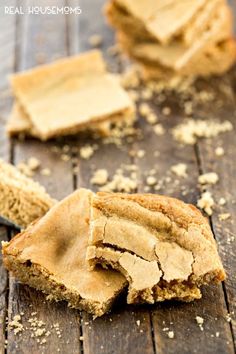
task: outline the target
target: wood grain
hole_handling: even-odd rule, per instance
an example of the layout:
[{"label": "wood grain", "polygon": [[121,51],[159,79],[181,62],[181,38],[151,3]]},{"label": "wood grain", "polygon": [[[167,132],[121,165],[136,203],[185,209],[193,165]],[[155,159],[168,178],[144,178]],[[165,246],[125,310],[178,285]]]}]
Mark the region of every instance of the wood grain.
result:
[{"label": "wood grain", "polygon": [[[235,156],[235,130],[208,141],[204,140],[200,141],[198,146],[200,166],[203,173],[214,171],[219,177],[219,182],[213,186],[207,186],[206,189],[210,191],[214,197],[215,201],[214,213],[211,218],[212,225],[219,247],[219,252],[226,270],[227,278],[224,287],[227,309],[232,319],[230,323],[233,334],[234,342],[236,337],[236,326],[235,315],[236,307],[235,271],[236,267],[235,254],[235,222],[234,217],[236,210],[235,204],[236,202],[236,184],[234,176],[236,175]],[[199,112],[201,112],[201,117],[206,119],[206,115],[210,116],[222,122],[226,120],[230,120],[235,129],[236,106],[235,103],[235,94],[231,88],[232,78],[231,73],[222,80],[216,79],[211,83],[215,94],[214,105],[210,105],[203,111],[202,107],[198,107]],[[224,148],[225,154],[221,157],[217,157],[215,151],[219,146]],[[219,221],[220,214],[230,213],[229,219],[224,221]],[[220,198],[225,198],[226,203],[223,207],[219,205]],[[204,89],[206,89],[204,82],[203,85]],[[220,109],[216,107],[220,105]]]},{"label": "wood grain", "polygon": [[[41,293],[19,283],[12,278],[10,284],[9,307],[9,320],[11,321],[14,316],[23,312],[22,321],[24,327],[29,327],[28,320],[33,317],[32,313],[37,312],[36,318],[46,323],[46,327],[51,333],[46,339],[48,340],[42,346],[37,342],[37,338],[31,338],[32,331],[26,330],[19,336],[15,336],[12,331],[8,331],[8,349],[9,353],[28,353],[30,347],[32,353],[54,353],[58,352],[65,353],[81,353],[80,328],[80,319],[79,312],[69,309],[66,303],[49,303]],[[67,54],[66,25],[66,20],[64,15],[50,16],[23,16],[18,24],[18,44],[17,70],[23,70],[45,62],[48,62]],[[73,183],[72,164],[71,160],[64,162],[61,158],[63,146],[68,145],[68,141],[64,140],[58,142],[54,141],[46,144],[30,139],[24,142],[15,141],[14,148],[14,163],[16,164],[33,156],[41,161],[41,168],[49,168],[51,172],[50,176],[42,176],[39,172],[33,177],[45,186],[48,192],[57,199],[61,199],[73,191]],[[44,1],[45,5],[52,5],[64,6],[64,1]],[[58,336],[54,328],[49,328],[58,322],[61,336]],[[38,1],[31,1],[31,6],[38,5]],[[55,152],[55,147],[59,151]],[[70,150],[66,155],[70,155]]]},{"label": "wood grain", "polygon": [[[0,353],[3,354],[4,352],[5,342],[7,338],[6,335],[5,331],[6,327],[7,307],[8,301],[7,296],[8,298],[8,276],[7,272],[3,266],[2,261],[2,254],[0,254]],[[8,241],[7,232],[5,228],[0,226],[0,241]]]},{"label": "wood grain", "polygon": [[[224,298],[224,293],[222,287],[210,287],[203,292],[203,298],[190,304],[181,304],[174,302],[153,306],[151,312],[151,320],[153,325],[156,350],[159,353],[192,353],[201,351],[204,346],[204,353],[210,353],[214,352],[225,353],[234,353],[232,342],[231,332],[229,324],[225,320],[225,316],[227,312],[227,307]],[[178,97],[171,96],[167,94],[165,100],[161,105],[156,103],[156,113],[166,132],[164,135],[157,137],[151,126],[144,122],[144,120],[140,120],[144,137],[143,141],[136,145],[136,149],[143,149],[146,153],[142,159],[136,159],[136,163],[139,168],[140,174],[140,181],[139,191],[143,192],[147,183],[145,182],[149,169],[157,168],[155,176],[158,181],[163,181],[163,185],[158,193],[168,195],[179,198],[188,203],[196,204],[199,195],[199,191],[196,187],[198,183],[199,169],[194,146],[181,146],[172,139],[171,132],[173,127],[180,123],[184,114],[178,102]],[[179,163],[183,163],[187,165],[187,174],[186,178],[178,177],[171,171],[171,167]],[[204,331],[201,332],[196,322],[196,316],[200,316],[204,318]],[[169,107],[173,113],[165,117],[162,113],[162,107]],[[175,338],[171,340],[168,336],[169,330],[174,332]],[[220,338],[215,338],[216,332],[220,332]],[[154,152],[159,151],[159,156],[155,157]],[[155,96],[151,102],[155,102]],[[156,192],[151,188],[150,192]],[[183,343],[183,337],[187,339]]]},{"label": "wood grain", "polygon": [[[235,311],[235,247],[233,218],[235,214],[235,153],[234,132],[223,135],[218,139],[207,141],[203,140],[193,147],[181,147],[171,138],[171,129],[182,120],[184,115],[179,103],[179,97],[171,94],[161,105],[155,96],[150,103],[155,110],[166,131],[163,136],[157,136],[150,125],[140,118],[138,123],[143,132],[143,140],[128,144],[124,142],[120,148],[113,145],[105,145],[100,141],[94,141],[82,136],[44,143],[31,139],[24,142],[14,141],[13,160],[15,164],[32,156],[40,160],[43,168],[50,168],[51,176],[42,176],[39,171],[34,178],[42,183],[53,197],[60,199],[69,194],[75,187],[87,187],[97,190],[89,181],[97,168],[107,168],[110,177],[124,164],[134,163],[138,166],[139,190],[144,192],[148,170],[156,168],[156,178],[163,181],[160,193],[178,197],[195,205],[200,194],[197,182],[199,173],[213,170],[219,174],[220,181],[212,190],[217,201],[221,196],[227,199],[226,207],[217,207],[211,220],[216,239],[220,242],[219,249],[229,278],[223,286],[203,288],[203,298],[193,303],[185,304],[170,302],[147,306],[134,307],[125,305],[125,296],[121,297],[111,313],[101,318],[94,320],[87,314],[68,309],[65,303],[48,303],[42,294],[11,279],[9,299],[6,300],[7,275],[0,262],[0,333],[1,353],[4,353],[5,329],[5,319],[9,300],[9,321],[17,314],[22,313],[22,321],[25,327],[29,326],[28,321],[36,311],[37,318],[45,322],[47,328],[51,333],[44,345],[40,345],[31,335],[31,331],[27,330],[16,336],[9,329],[7,353],[54,353],[114,354],[133,353],[138,354],[171,353],[234,353],[233,338],[236,338],[234,314],[230,323],[226,321],[227,312]],[[51,61],[62,56],[75,54],[92,48],[89,42],[90,35],[98,34],[102,36],[102,49],[111,69],[119,72],[120,62],[108,55],[107,48],[113,44],[114,34],[106,25],[101,10],[105,0],[43,0],[40,5],[82,6],[83,16],[29,16],[15,17],[4,17],[4,31],[0,35],[0,46],[5,50],[0,52],[1,65],[0,77],[4,78],[0,83],[1,92],[8,88],[5,73],[28,68]],[[199,87],[216,92],[217,100],[223,101],[223,106],[219,108],[216,104],[197,106],[194,112],[196,118],[212,118],[229,119],[235,124],[235,98],[232,91],[227,89],[232,83],[227,78],[199,83]],[[3,132],[3,123],[9,110],[11,99],[7,97],[0,101],[0,156],[9,158],[9,145]],[[92,143],[97,144],[97,149],[89,161],[80,158],[78,152],[81,146]],[[188,176],[184,178],[176,177],[170,170],[173,165],[181,162],[188,165]],[[141,150],[147,152],[143,158],[130,158],[129,150]],[[220,145],[224,146],[226,154],[223,158],[215,158],[215,148]],[[219,222],[218,214],[227,211],[233,216],[229,221]],[[63,146],[68,146],[66,154],[74,159],[65,161],[61,158]],[[168,118],[162,114],[162,109],[165,105],[171,107],[172,112]],[[196,315],[205,318],[202,332],[196,322]],[[62,337],[50,326],[58,322]],[[1,228],[0,236],[3,241],[7,239],[7,233]],[[14,23],[17,24],[16,49],[14,40]],[[168,331],[174,331],[174,340],[168,337]],[[226,79],[226,92],[220,89]],[[29,5],[38,5],[38,1],[32,0]],[[235,76],[235,69],[231,74],[231,81]],[[78,167],[78,173],[71,168]],[[28,1],[20,1],[26,5]]]},{"label": "wood grain", "polygon": [[[144,308],[133,309],[124,304],[125,298],[123,297],[121,301],[122,307],[119,303],[111,313],[93,321],[86,313],[83,313],[82,332],[84,338],[83,345],[85,354],[99,354],[110,353],[119,354],[131,352],[138,354],[153,354],[154,350],[153,346],[151,325],[148,310]],[[114,144],[104,145],[102,141],[98,140],[93,142],[98,146],[93,156],[88,160],[79,159],[78,165],[79,169],[78,175],[77,186],[90,188],[96,192],[97,188],[89,182],[96,169],[107,169],[111,179],[115,172],[124,165],[132,162],[128,151],[132,149],[132,144],[125,143],[120,146],[115,146]],[[119,70],[119,62],[106,56],[106,50],[112,43],[113,36],[107,27],[101,13],[104,2],[103,0],[82,0],[80,3],[83,13],[81,20],[80,27],[83,31],[79,31],[79,36],[73,38],[74,41],[79,40],[81,51],[90,49],[89,39],[91,35],[97,34],[101,36],[103,40],[102,48],[113,71]],[[78,148],[87,144],[91,144],[91,140],[78,139]],[[96,18],[96,21],[91,22],[91,18]]]},{"label": "wood grain", "polygon": [[[0,142],[0,158],[2,158],[6,161],[10,161],[10,145],[5,132],[5,125],[11,106],[11,95],[8,84],[8,76],[14,71],[15,57],[15,16],[6,16],[4,13],[4,6],[6,3],[2,2],[0,8],[0,60],[1,64],[0,69]],[[6,329],[6,322],[8,311],[8,274],[2,263],[2,257],[0,254],[0,353],[3,354],[5,351],[5,341],[7,340]],[[0,241],[8,241],[8,230],[0,225]],[[15,1],[12,1],[12,5],[15,6]]]}]

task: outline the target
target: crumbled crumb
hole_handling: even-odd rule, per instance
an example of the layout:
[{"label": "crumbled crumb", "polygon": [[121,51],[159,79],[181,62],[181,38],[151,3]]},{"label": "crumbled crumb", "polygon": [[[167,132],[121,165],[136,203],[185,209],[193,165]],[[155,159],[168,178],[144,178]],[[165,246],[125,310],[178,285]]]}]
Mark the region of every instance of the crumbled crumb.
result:
[{"label": "crumbled crumb", "polygon": [[146,86],[141,93],[142,98],[146,100],[152,99],[151,98],[153,94],[153,91],[148,87]]},{"label": "crumbled crumb", "polygon": [[153,176],[148,176],[146,180],[146,184],[147,182],[148,186],[152,186],[156,184],[157,183],[157,179]]},{"label": "crumbled crumb", "polygon": [[40,337],[46,333],[46,329],[44,328],[38,328],[37,330],[36,328],[35,335],[36,337]]},{"label": "crumbled crumb", "polygon": [[204,319],[200,316],[196,316],[196,319],[195,317],[197,324],[198,324],[201,331],[205,330],[204,329],[203,327]]},{"label": "crumbled crumb", "polygon": [[94,153],[94,148],[92,146],[88,145],[83,147],[80,149],[80,157],[84,159],[89,159]]},{"label": "crumbled crumb", "polygon": [[219,179],[218,175],[214,172],[208,172],[210,173],[206,173],[199,176],[198,181],[201,184],[216,184],[219,180]]},{"label": "crumbled crumb", "polygon": [[170,339],[173,339],[174,337],[174,331],[169,331],[167,334]]},{"label": "crumbled crumb", "polygon": [[63,160],[65,162],[69,161],[71,159],[70,155],[66,154],[62,154],[61,156],[61,160]]},{"label": "crumbled crumb", "polygon": [[216,332],[215,336],[218,338],[220,336],[220,332]]},{"label": "crumbled crumb", "polygon": [[162,112],[163,114],[167,116],[170,115],[171,111],[170,107],[163,107]]},{"label": "crumbled crumb", "polygon": [[218,203],[220,206],[224,206],[226,203],[226,199],[222,197],[223,198],[220,198]]},{"label": "crumbled crumb", "polygon": [[139,158],[143,158],[145,155],[145,151],[143,150],[138,150],[137,153],[137,157]]},{"label": "crumbled crumb", "polygon": [[179,163],[179,164],[174,165],[171,167],[171,171],[177,175],[179,177],[183,177],[183,178],[187,177],[187,165],[183,163]]},{"label": "crumbled crumb", "polygon": [[214,199],[213,199],[212,195],[209,191],[205,191],[207,192],[202,193],[201,197],[198,201],[197,203],[198,207],[202,209],[210,216],[212,215],[213,211],[212,209],[215,203]]},{"label": "crumbled crumb", "polygon": [[203,318],[200,316],[196,316],[196,320],[199,325],[201,324],[201,326],[204,322],[204,318]]},{"label": "crumbled crumb", "polygon": [[186,115],[191,115],[193,112],[193,102],[191,101],[186,101],[184,104],[184,111]]},{"label": "crumbled crumb", "polygon": [[136,178],[135,178],[124,176],[122,171],[117,171],[117,173],[113,176],[112,181],[109,182],[102,187],[101,186],[100,191],[110,192],[115,191],[121,192],[125,192],[127,193],[135,191],[137,188],[138,183]]},{"label": "crumbled crumb", "polygon": [[28,165],[30,169],[34,171],[38,169],[40,167],[41,163],[38,159],[34,157],[30,157],[28,160]]},{"label": "crumbled crumb", "polygon": [[154,133],[159,136],[164,134],[165,132],[165,130],[163,126],[161,125],[163,124],[157,124],[153,126]]},{"label": "crumbled crumb", "polygon": [[142,116],[146,117],[147,116],[151,113],[151,109],[149,105],[146,103],[141,103],[139,107],[139,112]]},{"label": "crumbled crumb", "polygon": [[209,121],[189,119],[185,122],[178,125],[173,129],[173,136],[175,140],[179,142],[184,144],[191,145],[195,144],[198,138],[209,138],[218,136],[221,133],[232,131],[233,127],[230,121],[219,122],[213,121]]},{"label": "crumbled crumb", "polygon": [[108,171],[105,169],[99,169],[97,170],[96,170],[93,176],[90,181],[92,184],[99,185],[103,185],[107,183],[108,179]]},{"label": "crumbled crumb", "polygon": [[216,156],[220,157],[224,155],[225,153],[224,149],[221,147],[217,147],[215,150],[215,152]]},{"label": "crumbled crumb", "polygon": [[46,176],[50,176],[51,174],[51,170],[48,168],[44,168],[40,171],[41,175]]},{"label": "crumbled crumb", "polygon": [[89,44],[93,47],[99,47],[101,46],[103,41],[102,36],[98,34],[95,34],[89,37]]},{"label": "crumbled crumb", "polygon": [[136,323],[139,328],[141,322],[139,321],[141,320],[137,320]]},{"label": "crumbled crumb", "polygon": [[150,113],[146,116],[146,119],[148,123],[153,125],[157,123],[158,122],[158,118],[156,114],[152,112]]},{"label": "crumbled crumb", "polygon": [[223,214],[219,214],[219,216],[218,216],[220,221],[224,221],[229,219],[230,217],[231,219],[231,214],[229,213],[221,213]]},{"label": "crumbled crumb", "polygon": [[24,328],[21,322],[21,315],[16,315],[12,318],[14,319],[9,323],[9,327],[12,328],[13,328],[14,332],[15,335],[23,331],[24,329]]}]

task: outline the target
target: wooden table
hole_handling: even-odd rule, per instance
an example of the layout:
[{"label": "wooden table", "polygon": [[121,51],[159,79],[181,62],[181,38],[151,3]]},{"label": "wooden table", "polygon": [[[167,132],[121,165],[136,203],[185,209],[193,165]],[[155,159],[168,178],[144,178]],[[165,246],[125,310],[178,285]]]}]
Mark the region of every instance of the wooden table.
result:
[{"label": "wooden table", "polygon": [[[188,176],[184,179],[179,178],[179,184],[165,183],[160,193],[182,198],[187,202],[196,203],[201,191],[197,183],[199,174],[214,170],[219,176],[219,182],[211,190],[217,202],[223,196],[227,201],[226,207],[217,206],[210,220],[216,238],[219,243],[219,249],[228,277],[221,286],[212,286],[203,290],[203,299],[187,304],[169,302],[148,306],[135,307],[118,304],[112,313],[94,321],[87,313],[68,309],[65,303],[48,303],[42,294],[19,283],[9,275],[0,264],[0,333],[1,353],[52,353],[117,354],[128,353],[132,354],[177,353],[231,353],[235,352],[236,326],[234,313],[236,304],[236,248],[235,241],[236,163],[235,131],[223,134],[217,138],[200,140],[193,146],[181,146],[172,139],[171,129],[183,119],[183,111],[179,104],[178,95],[169,95],[163,103],[158,103],[158,96],[154,97],[151,103],[166,131],[164,135],[158,137],[144,120],[139,119],[138,126],[143,130],[144,139],[130,143],[124,143],[121,149],[113,145],[100,145],[93,157],[87,161],[80,159],[76,151],[88,141],[79,137],[64,139],[61,143],[55,142],[44,143],[31,139],[25,141],[9,140],[4,133],[4,125],[12,104],[7,77],[11,73],[32,67],[43,62],[49,62],[59,57],[70,55],[90,48],[88,38],[95,33],[103,35],[102,48],[114,71],[119,69],[115,60],[108,56],[106,50],[114,41],[112,31],[106,26],[101,10],[104,0],[81,0],[79,4],[84,12],[79,16],[62,16],[3,15],[2,5],[28,5],[28,1],[1,1],[0,22],[0,91],[0,156],[15,164],[32,156],[42,161],[43,167],[49,167],[52,172],[50,176],[35,175],[35,179],[41,182],[54,197],[61,199],[80,186],[94,188],[89,181],[95,168],[106,168],[111,176],[122,163],[133,163],[137,165],[139,174],[138,192],[144,190],[145,171],[156,165],[158,179],[167,176],[171,166],[180,162],[188,164]],[[230,120],[235,126],[235,88],[234,77],[236,73],[233,69],[228,76],[198,83],[199,88],[215,94],[214,102],[195,104],[193,117],[205,119],[216,118],[222,120]],[[21,335],[15,335],[6,325],[7,317],[10,322],[15,315],[23,313],[22,320],[25,327],[32,312],[37,312],[37,317],[45,322],[48,328],[54,323],[59,323],[61,337],[52,330],[44,345],[39,345],[26,329]],[[39,5],[78,6],[78,2],[71,0],[30,0],[30,6]],[[51,147],[58,145],[69,145],[72,159],[64,162]],[[147,152],[144,159],[131,158],[128,151],[143,149]],[[8,240],[12,232],[0,226],[1,240]],[[229,221],[220,222],[218,216],[221,212],[229,212],[232,217]],[[220,158],[215,157],[215,148],[222,145],[226,154]],[[171,106],[171,116],[163,116],[162,106]],[[203,331],[201,331],[196,321],[196,315],[204,318]],[[174,339],[169,339],[165,327],[174,332]],[[227,313],[231,314],[232,321],[227,321]],[[154,151],[159,151],[161,155],[155,156]],[[78,166],[78,174],[73,167]],[[182,193],[185,187],[188,193]],[[221,100],[222,106],[216,105]]]}]

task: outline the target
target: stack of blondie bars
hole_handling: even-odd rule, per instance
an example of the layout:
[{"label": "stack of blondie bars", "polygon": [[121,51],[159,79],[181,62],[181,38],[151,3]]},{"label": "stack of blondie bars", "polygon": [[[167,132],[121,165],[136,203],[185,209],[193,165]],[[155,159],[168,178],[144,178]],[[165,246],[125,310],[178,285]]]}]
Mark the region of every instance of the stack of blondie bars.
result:
[{"label": "stack of blondie bars", "polygon": [[117,29],[117,40],[122,49],[133,59],[138,63],[142,73],[145,78],[156,79],[168,79],[177,76],[206,76],[214,74],[220,74],[228,70],[235,60],[236,50],[236,44],[232,37],[232,17],[230,9],[225,0],[161,0],[141,0],[137,1],[133,0],[111,0],[106,7],[106,14],[111,25]]}]

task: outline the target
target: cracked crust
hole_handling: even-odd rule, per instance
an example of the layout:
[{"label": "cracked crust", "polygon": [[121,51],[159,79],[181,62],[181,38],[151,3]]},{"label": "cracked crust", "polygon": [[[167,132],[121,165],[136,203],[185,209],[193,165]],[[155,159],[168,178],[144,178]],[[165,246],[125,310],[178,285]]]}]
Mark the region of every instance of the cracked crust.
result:
[{"label": "cracked crust", "polygon": [[85,258],[88,240],[89,226],[89,217],[90,199],[93,192],[83,189],[77,191],[56,205],[41,219],[22,233],[13,238],[11,242],[3,244],[3,260],[6,267],[10,271],[21,281],[49,295],[51,299],[68,301],[69,305],[76,308],[85,310],[91,313],[95,316],[100,316],[107,312],[118,295],[126,287],[126,281],[122,275],[115,271],[99,269],[92,271],[88,270]]},{"label": "cracked crust", "polygon": [[87,256],[87,260],[92,268],[98,263],[104,266],[108,265],[120,271],[129,281],[128,303],[143,302],[152,302],[173,298],[188,301],[201,297],[200,286],[212,282],[219,282],[225,279],[225,273],[217,252],[216,244],[207,220],[195,207],[176,199],[158,195],[144,194],[129,195],[125,194],[99,193],[93,198],[91,216],[91,231]]}]

